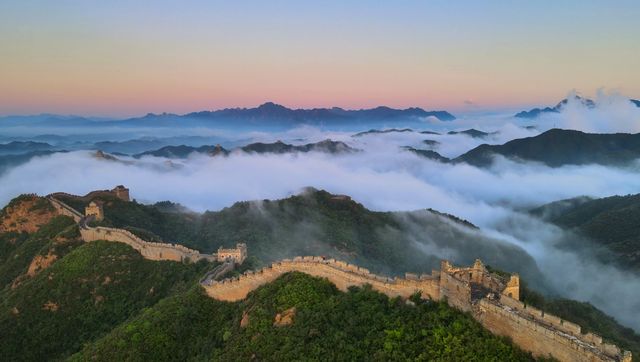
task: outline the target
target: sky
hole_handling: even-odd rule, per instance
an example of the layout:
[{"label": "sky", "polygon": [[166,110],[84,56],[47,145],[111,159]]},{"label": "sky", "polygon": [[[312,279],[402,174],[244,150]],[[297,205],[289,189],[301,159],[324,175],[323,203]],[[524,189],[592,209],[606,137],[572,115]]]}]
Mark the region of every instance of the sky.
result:
[{"label": "sky", "polygon": [[51,113],[122,117],[161,112],[184,113],[197,110],[255,106],[269,100],[291,107],[329,107],[360,108],[382,105],[447,110],[458,113],[495,109],[515,109],[554,104],[574,89],[588,96],[603,88],[634,98],[640,98],[640,21],[640,2],[636,1],[364,1],[163,1],[67,1],[4,0],[0,2],[0,115]]}]

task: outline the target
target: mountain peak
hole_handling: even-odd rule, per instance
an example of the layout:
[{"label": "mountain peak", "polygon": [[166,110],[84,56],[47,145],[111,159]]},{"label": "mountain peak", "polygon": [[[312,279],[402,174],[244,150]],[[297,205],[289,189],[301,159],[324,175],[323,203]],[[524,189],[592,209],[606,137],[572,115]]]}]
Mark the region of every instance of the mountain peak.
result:
[{"label": "mountain peak", "polygon": [[286,110],[288,111],[292,110],[288,108],[279,104],[274,103],[274,102],[269,101],[267,102],[266,102],[257,107],[257,109],[264,110]]}]

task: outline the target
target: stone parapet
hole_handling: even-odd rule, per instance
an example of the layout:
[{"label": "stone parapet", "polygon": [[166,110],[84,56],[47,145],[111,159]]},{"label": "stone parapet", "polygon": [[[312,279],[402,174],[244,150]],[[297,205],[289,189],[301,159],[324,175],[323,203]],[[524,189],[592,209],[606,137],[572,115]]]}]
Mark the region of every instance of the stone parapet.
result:
[{"label": "stone parapet", "polygon": [[141,255],[147,259],[154,260],[167,260],[180,261],[189,260],[196,262],[202,259],[209,261],[213,261],[216,259],[215,255],[203,254],[196,250],[190,249],[181,245],[165,243],[149,242],[143,240],[127,230],[104,227],[85,227],[80,229],[83,240],[87,242],[98,240],[104,240],[125,243],[141,253]]},{"label": "stone parapet", "polygon": [[246,273],[237,278],[228,279],[213,283],[209,286],[204,286],[207,293],[214,298],[227,301],[236,301],[246,298],[247,294],[258,287],[274,280],[286,273],[296,271],[319,277],[326,278],[336,285],[340,290],[345,291],[352,286],[362,286],[368,283],[374,289],[393,297],[402,297],[407,298],[418,291],[426,298],[439,299],[439,291],[437,280],[429,277],[409,279],[384,277],[373,274],[367,269],[343,262],[325,258],[308,256],[284,260],[274,263],[269,267],[250,273]]}]

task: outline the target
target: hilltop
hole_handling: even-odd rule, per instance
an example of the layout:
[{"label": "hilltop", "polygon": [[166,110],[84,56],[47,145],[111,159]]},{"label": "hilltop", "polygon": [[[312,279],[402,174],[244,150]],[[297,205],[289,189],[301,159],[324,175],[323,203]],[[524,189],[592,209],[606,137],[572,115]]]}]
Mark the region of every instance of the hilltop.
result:
[{"label": "hilltop", "polygon": [[457,131],[450,131],[446,134],[453,135],[455,135],[460,134],[469,136],[473,138],[485,138],[491,135],[493,133],[489,133],[481,131],[474,129],[467,129],[469,130]]}]

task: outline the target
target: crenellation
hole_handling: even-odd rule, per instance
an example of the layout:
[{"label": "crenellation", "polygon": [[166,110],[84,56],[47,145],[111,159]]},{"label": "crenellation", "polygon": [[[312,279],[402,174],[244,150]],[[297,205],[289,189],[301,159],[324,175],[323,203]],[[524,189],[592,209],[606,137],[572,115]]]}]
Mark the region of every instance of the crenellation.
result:
[{"label": "crenellation", "polygon": [[602,345],[603,343],[602,337],[592,333],[590,332],[586,334],[585,333],[584,338],[585,340],[595,345]]}]

